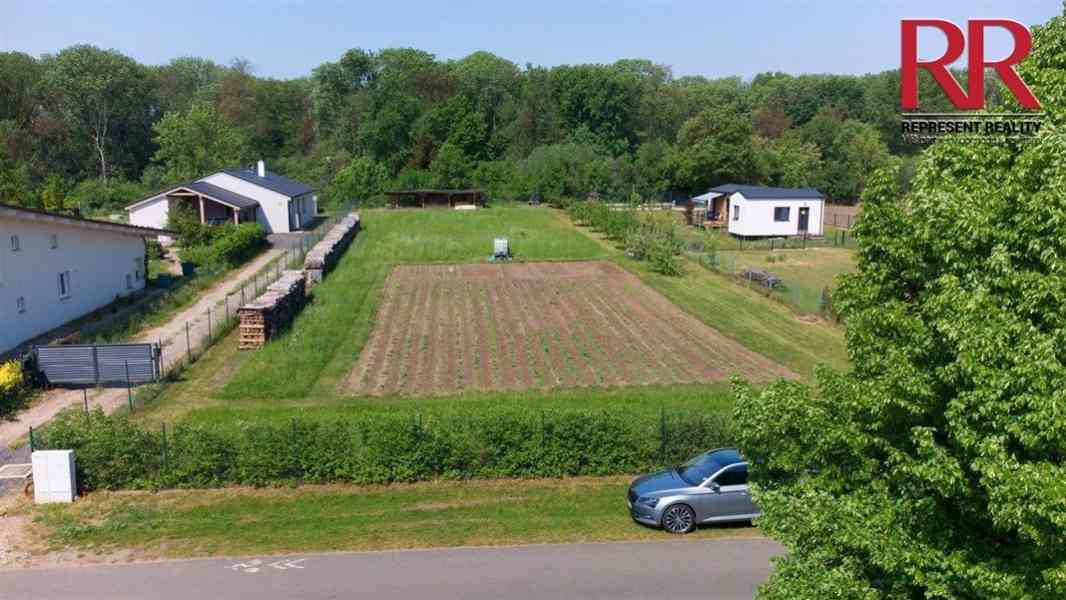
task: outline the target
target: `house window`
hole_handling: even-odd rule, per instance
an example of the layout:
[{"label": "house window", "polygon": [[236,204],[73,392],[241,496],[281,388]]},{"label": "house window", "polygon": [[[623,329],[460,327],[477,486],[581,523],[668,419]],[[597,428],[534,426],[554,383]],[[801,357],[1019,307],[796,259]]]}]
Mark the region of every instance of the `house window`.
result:
[{"label": "house window", "polygon": [[740,217],[740,206],[738,205],[734,205],[733,208],[733,220],[735,221],[739,221]]},{"label": "house window", "polygon": [[50,235],[50,249],[54,249],[58,248],[58,238],[57,234],[54,233]]},{"label": "house window", "polygon": [[790,219],[790,207],[774,207],[774,222],[788,222]]},{"label": "house window", "polygon": [[65,271],[58,274],[58,285],[59,297],[62,299],[69,298],[71,294],[71,288],[70,271]]},{"label": "house window", "polygon": [[19,296],[16,301],[17,312],[21,314],[26,312],[26,304],[24,296]]},{"label": "house window", "polygon": [[12,235],[10,238],[10,247],[13,252],[20,250],[20,243],[18,235]]},{"label": "house window", "polygon": [[142,267],[142,262],[140,258],[134,258],[134,280],[138,282],[142,280],[142,272],[141,265]]}]

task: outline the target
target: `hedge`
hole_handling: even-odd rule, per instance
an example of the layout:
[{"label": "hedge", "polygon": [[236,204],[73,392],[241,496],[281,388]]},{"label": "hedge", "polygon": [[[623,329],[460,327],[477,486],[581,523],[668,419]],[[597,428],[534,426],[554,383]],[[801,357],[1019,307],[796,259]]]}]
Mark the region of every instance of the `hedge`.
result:
[{"label": "hedge", "polygon": [[731,439],[728,416],[673,412],[651,413],[511,410],[428,417],[377,414],[333,420],[251,421],[215,426],[186,425],[147,431],[123,416],[108,417],[98,410],[89,414],[70,412],[60,416],[39,439],[36,447],[75,450],[79,482],[87,489],[151,489],[181,487],[213,487],[236,484],[263,486],[301,481],[316,482],[385,483],[440,479],[596,476],[637,473],[680,462],[707,449],[727,445]]}]

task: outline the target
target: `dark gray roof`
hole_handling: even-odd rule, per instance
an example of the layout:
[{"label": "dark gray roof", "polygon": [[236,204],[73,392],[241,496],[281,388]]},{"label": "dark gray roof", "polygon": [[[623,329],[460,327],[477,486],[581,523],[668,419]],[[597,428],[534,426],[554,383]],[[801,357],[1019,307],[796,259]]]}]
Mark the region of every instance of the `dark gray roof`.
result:
[{"label": "dark gray roof", "polygon": [[227,174],[270,190],[287,196],[291,198],[313,192],[312,188],[298,181],[267,171],[265,177],[259,177],[255,167],[248,167],[223,171]]},{"label": "dark gray roof", "polygon": [[710,191],[727,194],[738,192],[748,199],[824,199],[824,194],[813,188],[782,188],[735,184],[725,184],[711,189]]},{"label": "dark gray roof", "polygon": [[221,202],[240,209],[255,207],[259,205],[257,201],[242,195],[204,181],[196,181],[180,186],[203,194]]}]

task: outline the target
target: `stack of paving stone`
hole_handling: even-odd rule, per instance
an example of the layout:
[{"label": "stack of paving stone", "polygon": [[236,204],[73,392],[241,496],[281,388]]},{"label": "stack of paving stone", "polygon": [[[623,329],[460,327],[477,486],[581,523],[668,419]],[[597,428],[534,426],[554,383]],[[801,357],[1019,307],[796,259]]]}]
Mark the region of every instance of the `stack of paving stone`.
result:
[{"label": "stack of paving stone", "polygon": [[316,284],[322,281],[323,277],[335,266],[358,232],[360,224],[360,216],[356,213],[350,213],[329,231],[323,239],[319,242],[307,253],[304,263],[304,271],[306,275],[308,290]]},{"label": "stack of paving stone", "polygon": [[285,270],[277,281],[269,285],[261,295],[240,307],[238,313],[240,321],[239,328],[239,350],[258,349],[290,323],[306,301],[306,296],[304,272],[296,270]]}]

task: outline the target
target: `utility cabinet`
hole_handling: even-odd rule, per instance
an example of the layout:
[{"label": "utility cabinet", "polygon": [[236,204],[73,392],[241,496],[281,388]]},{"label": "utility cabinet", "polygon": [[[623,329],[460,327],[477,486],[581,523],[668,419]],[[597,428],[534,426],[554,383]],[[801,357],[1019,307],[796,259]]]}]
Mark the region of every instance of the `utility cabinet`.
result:
[{"label": "utility cabinet", "polygon": [[34,497],[35,504],[52,503],[73,503],[77,488],[76,483],[75,458],[73,450],[45,450],[32,452],[32,462]]}]

